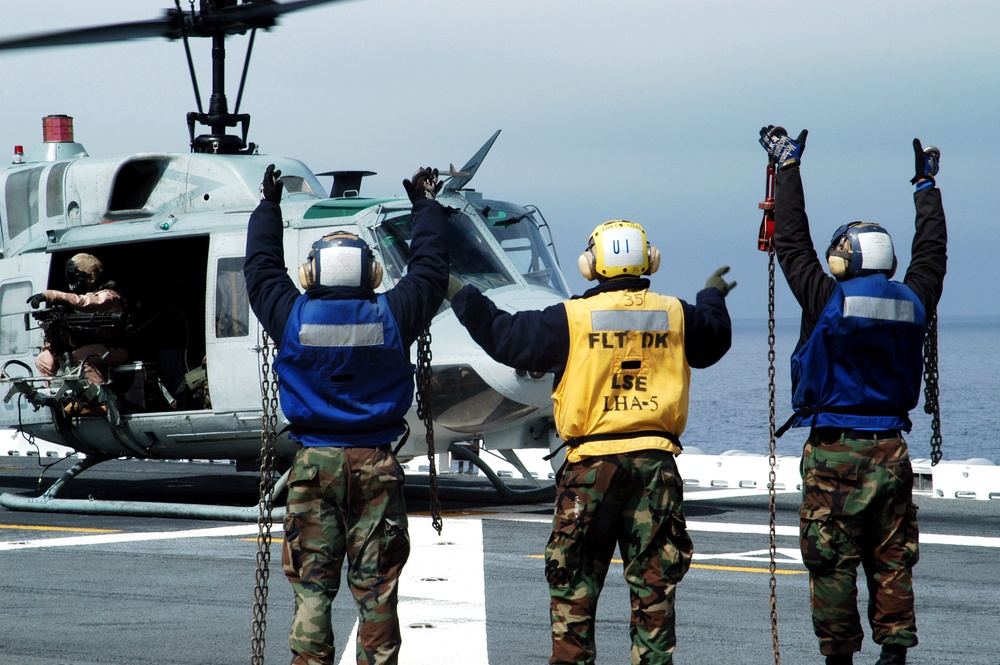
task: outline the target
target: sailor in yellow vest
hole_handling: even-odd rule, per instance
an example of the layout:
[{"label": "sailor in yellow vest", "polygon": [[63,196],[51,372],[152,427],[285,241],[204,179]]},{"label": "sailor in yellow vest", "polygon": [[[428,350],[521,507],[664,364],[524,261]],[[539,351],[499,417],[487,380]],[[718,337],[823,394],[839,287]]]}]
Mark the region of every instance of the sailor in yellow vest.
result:
[{"label": "sailor in yellow vest", "polygon": [[495,360],[520,370],[554,373],[553,401],[556,426],[566,445],[566,461],[559,473],[552,533],[546,551],[546,573],[551,595],[552,665],[595,663],[595,610],[615,546],[619,547],[631,601],[632,664],[661,665],[672,663],[675,644],[674,598],[676,585],[688,570],[693,551],[684,520],[682,482],[675,463],[687,417],[690,367],[705,368],[720,360],[731,345],[731,324],[724,297],[736,285],[723,279],[728,267],[717,270],[692,304],[650,291],[648,276],[659,268],[660,251],[649,245],[641,225],[616,219],[596,227],[578,264],[585,278],[599,282],[583,295],[545,309],[511,314],[497,309],[492,301],[470,285],[459,288],[454,277],[448,291],[455,313],[477,343]]}]

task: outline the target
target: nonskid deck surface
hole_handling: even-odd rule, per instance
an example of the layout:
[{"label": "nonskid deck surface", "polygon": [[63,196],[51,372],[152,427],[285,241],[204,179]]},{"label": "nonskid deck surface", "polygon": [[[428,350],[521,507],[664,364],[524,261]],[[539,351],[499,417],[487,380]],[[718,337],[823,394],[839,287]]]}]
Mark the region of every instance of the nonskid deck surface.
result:
[{"label": "nonskid deck surface", "polygon": [[[0,510],[0,593],[5,599],[5,632],[0,644],[0,661],[39,665],[242,663],[249,661],[256,552],[257,525],[185,519],[35,513]],[[401,583],[400,617],[404,632],[403,663],[540,664],[547,662],[549,644],[547,596],[542,556],[548,535],[551,506],[547,503],[507,506],[491,503],[445,502],[444,527],[440,538],[431,526],[418,477],[410,493],[412,554]],[[686,513],[696,549],[695,563],[678,590],[678,663],[772,663],[768,561],[768,498],[763,491],[688,488]],[[941,500],[918,495],[922,540],[916,583],[920,644],[908,662],[997,665],[1000,660],[1000,592],[993,583],[1000,546],[1000,501]],[[220,499],[247,506],[257,500],[254,474],[237,474],[232,466],[113,461],[91,469],[66,489],[72,497],[114,499],[139,494],[152,501]],[[781,656],[785,663],[820,662],[808,616],[808,581],[797,551],[798,495],[789,490],[776,496],[778,613]],[[611,568],[598,613],[599,662],[628,662],[628,602],[619,562]],[[266,644],[267,662],[286,663],[292,598],[280,568],[280,524],[275,526],[270,567]],[[0,492],[34,493],[39,472],[38,458],[0,457]],[[352,662],[355,611],[346,588],[335,604],[333,620],[343,664]],[[867,642],[862,659],[875,661],[877,649]]]}]

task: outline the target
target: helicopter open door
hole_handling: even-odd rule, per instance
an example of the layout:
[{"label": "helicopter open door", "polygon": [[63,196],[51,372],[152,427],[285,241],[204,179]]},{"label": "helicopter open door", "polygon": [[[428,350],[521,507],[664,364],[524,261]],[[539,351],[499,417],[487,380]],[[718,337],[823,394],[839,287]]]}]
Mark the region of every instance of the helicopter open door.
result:
[{"label": "helicopter open door", "polygon": [[[4,375],[10,377],[23,377],[38,374],[34,364],[35,358],[41,350],[43,340],[41,331],[28,316],[30,309],[27,301],[30,296],[47,288],[50,261],[51,257],[46,253],[30,253],[14,256],[0,263],[0,366]],[[0,405],[0,413],[6,422],[17,422],[18,417],[23,424],[48,419],[47,412],[22,407],[18,414],[19,398],[14,398]],[[31,323],[32,330],[26,330],[26,316]]]},{"label": "helicopter open door", "polygon": [[246,234],[242,231],[214,233],[210,240],[206,286],[205,328],[206,332],[206,365],[212,409],[216,412],[252,412],[251,419],[260,420],[260,368],[261,332],[259,322],[251,313],[243,274]]}]

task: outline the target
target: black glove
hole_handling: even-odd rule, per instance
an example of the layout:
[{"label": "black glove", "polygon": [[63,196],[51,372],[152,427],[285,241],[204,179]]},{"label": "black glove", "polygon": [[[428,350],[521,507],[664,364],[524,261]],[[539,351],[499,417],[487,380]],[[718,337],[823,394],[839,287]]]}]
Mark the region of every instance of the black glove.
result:
[{"label": "black glove", "polygon": [[724,297],[734,288],[738,285],[735,281],[727,283],[722,276],[730,270],[730,266],[724,266],[715,271],[708,279],[705,284],[705,288],[715,288],[719,290]]},{"label": "black glove", "polygon": [[913,143],[915,162],[915,176],[910,180],[911,184],[916,184],[919,180],[924,179],[929,180],[934,184],[934,177],[938,173],[940,160],[940,152],[936,147],[930,146],[923,148],[920,139],[914,138]]},{"label": "black glove", "polygon": [[764,147],[772,161],[776,164],[776,169],[780,171],[786,168],[799,165],[801,157],[804,152],[808,130],[803,129],[795,140],[790,139],[784,127],[769,125],[760,130],[760,144]]},{"label": "black glove", "polygon": [[280,179],[281,174],[280,170],[275,170],[274,164],[269,164],[265,172],[264,178],[260,186],[260,201],[266,200],[280,205],[283,187],[283,183]]},{"label": "black glove", "polygon": [[415,204],[419,201],[429,199],[434,199],[441,190],[444,184],[438,181],[439,172],[437,168],[424,167],[416,171],[412,177],[412,181],[408,179],[403,179],[403,186],[411,202]]},{"label": "black glove", "polygon": [[28,304],[34,309],[38,309],[43,303],[47,303],[47,299],[43,293],[37,293],[28,298],[26,302]]}]

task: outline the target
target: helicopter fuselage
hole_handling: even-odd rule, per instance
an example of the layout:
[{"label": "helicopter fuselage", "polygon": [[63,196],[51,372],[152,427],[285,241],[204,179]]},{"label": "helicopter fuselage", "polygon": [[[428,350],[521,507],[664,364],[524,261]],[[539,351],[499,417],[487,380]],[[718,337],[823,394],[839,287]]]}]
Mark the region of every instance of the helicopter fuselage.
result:
[{"label": "helicopter fuselage", "polygon": [[[116,159],[90,158],[77,143],[45,145],[26,163],[0,169],[0,362],[5,400],[0,406],[0,426],[70,447],[86,455],[164,459],[212,459],[257,460],[261,454],[262,415],[269,405],[262,393],[267,358],[264,335],[248,304],[242,273],[248,218],[259,200],[258,185],[268,163],[282,170],[285,262],[295,272],[318,237],[342,228],[364,237],[384,267],[383,291],[405,274],[411,204],[404,198],[362,198],[357,190],[342,191],[337,198],[327,198],[317,176],[298,160],[257,155],[144,153]],[[470,338],[445,302],[431,324],[434,434],[438,442],[472,441],[488,449],[548,448],[553,437],[550,376],[533,376],[495,363]],[[111,411],[77,415],[67,406],[85,383],[71,374],[40,377],[33,362],[45,342],[42,329],[33,324],[28,297],[46,289],[68,290],[62,267],[78,251],[96,255],[127,301],[130,325],[121,342],[130,355],[126,363],[112,369],[102,391],[113,393]],[[541,308],[561,301],[569,294],[539,212],[513,204],[486,200],[472,189],[445,190],[438,200],[459,212],[450,216],[449,248],[454,274],[488,293],[500,307],[509,311]],[[414,430],[398,457],[404,460],[427,452],[415,404],[407,418]],[[278,411],[278,454],[288,457],[297,450]]]}]

